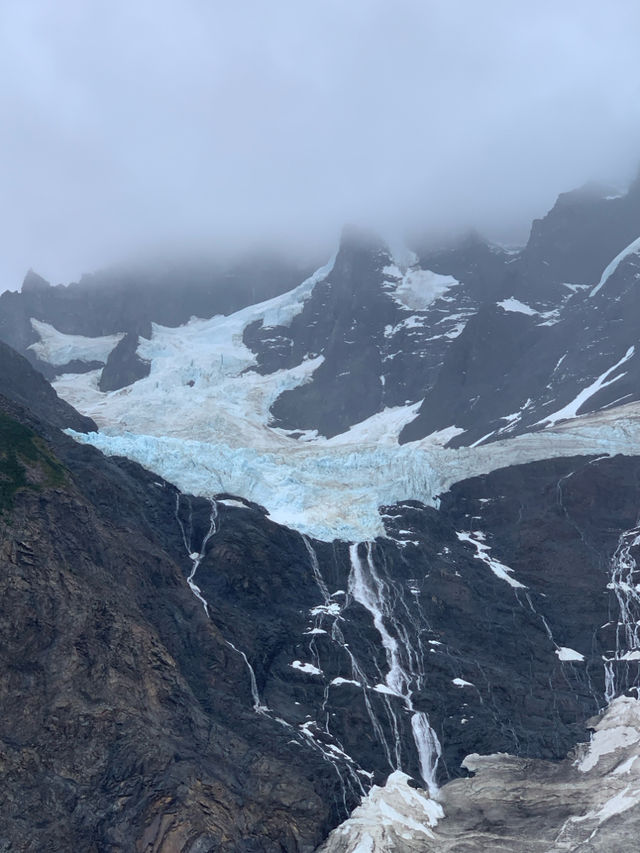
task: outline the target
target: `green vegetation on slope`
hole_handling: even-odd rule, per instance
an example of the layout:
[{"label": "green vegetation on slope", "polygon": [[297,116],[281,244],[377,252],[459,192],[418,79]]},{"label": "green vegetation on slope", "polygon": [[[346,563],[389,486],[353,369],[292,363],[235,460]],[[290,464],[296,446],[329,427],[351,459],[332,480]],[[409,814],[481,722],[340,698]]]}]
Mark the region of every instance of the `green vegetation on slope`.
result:
[{"label": "green vegetation on slope", "polygon": [[65,472],[63,467],[51,454],[44,443],[32,430],[0,411],[0,513],[11,508],[16,491],[24,488],[38,491],[43,487],[63,485],[65,479]]}]

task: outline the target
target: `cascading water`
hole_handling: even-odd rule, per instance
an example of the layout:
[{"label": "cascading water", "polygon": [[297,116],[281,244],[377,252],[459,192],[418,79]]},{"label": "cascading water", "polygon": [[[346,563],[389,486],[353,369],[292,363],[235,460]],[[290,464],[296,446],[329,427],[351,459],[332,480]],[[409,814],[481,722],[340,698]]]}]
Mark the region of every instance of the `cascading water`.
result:
[{"label": "cascading water", "polygon": [[[367,542],[366,546],[366,557],[361,559],[358,543],[350,547],[351,570],[349,578],[349,591],[354,600],[361,604],[371,615],[374,625],[380,636],[387,660],[388,667],[384,686],[389,694],[399,697],[411,715],[411,727],[423,779],[432,796],[437,792],[436,771],[441,752],[441,745],[425,713],[415,710],[412,699],[414,690],[423,682],[425,673],[420,665],[422,657],[419,649],[415,648],[397,615],[398,603],[403,604],[403,592],[390,578],[384,579],[375,564],[373,543]],[[393,717],[393,728],[395,736],[395,769],[402,770],[401,762],[400,721],[389,702],[389,709]],[[402,639],[402,643],[392,634],[387,625]]]},{"label": "cascading water", "polygon": [[613,591],[617,601],[619,612],[615,635],[615,649],[608,656],[604,655],[605,677],[605,697],[608,702],[628,689],[640,687],[640,570],[632,553],[633,549],[640,547],[640,526],[636,525],[621,535],[615,552],[611,561],[611,579],[607,587]]},{"label": "cascading water", "polygon": [[[391,769],[395,769],[390,747],[385,736],[383,728],[375,713],[367,691],[369,688],[364,670],[346,641],[337,617],[342,618],[342,609],[331,596],[327,585],[322,575],[317,555],[308,537],[301,535],[309,555],[313,575],[323,599],[323,604],[313,608],[312,613],[314,617],[314,627],[309,633],[313,634],[320,631],[327,633],[320,627],[328,617],[332,620],[331,628],[329,634],[333,643],[345,652],[350,662],[351,670],[351,679],[362,688],[363,701],[376,738],[381,745]],[[329,726],[329,717],[325,712],[328,701],[330,684],[325,684],[322,712],[325,717],[325,733],[330,734]],[[312,636],[309,647],[319,669],[321,669],[319,658],[315,649],[315,637]]]},{"label": "cascading water", "polygon": [[180,508],[181,492],[176,494],[176,504],[175,515],[181,531],[184,544],[192,564],[191,571],[187,578],[187,582],[192,592],[202,604],[206,614],[209,616],[208,605],[194,579],[197,571],[205,555],[207,543],[217,531],[218,510],[216,502],[212,499],[209,521],[209,527],[197,551],[192,550],[191,544],[192,528],[192,507],[189,501],[189,527],[188,534],[180,517]]}]

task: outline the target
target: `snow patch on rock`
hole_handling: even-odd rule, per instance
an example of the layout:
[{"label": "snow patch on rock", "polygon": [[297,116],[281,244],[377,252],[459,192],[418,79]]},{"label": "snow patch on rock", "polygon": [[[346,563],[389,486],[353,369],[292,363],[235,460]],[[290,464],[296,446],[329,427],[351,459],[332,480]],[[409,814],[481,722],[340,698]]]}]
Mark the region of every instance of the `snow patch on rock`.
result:
[{"label": "snow patch on rock", "polygon": [[452,276],[440,274],[414,266],[403,271],[397,264],[390,264],[383,269],[383,273],[388,280],[397,281],[396,285],[390,293],[395,302],[405,308],[412,310],[424,310],[437,299],[442,297],[452,287],[458,285],[459,281]]},{"label": "snow patch on rock", "polygon": [[419,851],[426,839],[434,837],[433,829],[444,816],[443,808],[424,791],[409,785],[410,777],[397,770],[389,776],[384,786],[374,786],[359,806],[352,812],[351,816],[332,833],[325,844],[320,849],[319,853],[384,853],[388,851]]},{"label": "snow patch on rock", "polygon": [[45,361],[53,366],[62,366],[73,360],[88,362],[96,361],[106,363],[110,353],[124,337],[124,333],[99,337],[89,337],[78,335],[71,335],[60,332],[52,325],[31,318],[30,322],[33,329],[39,336],[40,340],[30,345],[28,349],[32,350],[41,361]]}]

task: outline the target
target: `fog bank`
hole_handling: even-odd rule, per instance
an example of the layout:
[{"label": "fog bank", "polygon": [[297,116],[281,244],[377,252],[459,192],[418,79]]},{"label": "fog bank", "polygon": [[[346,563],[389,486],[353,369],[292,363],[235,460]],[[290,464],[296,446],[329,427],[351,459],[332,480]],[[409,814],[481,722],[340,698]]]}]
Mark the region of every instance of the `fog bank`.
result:
[{"label": "fog bank", "polygon": [[593,179],[620,185],[628,182],[640,162],[640,4],[631,0],[515,3],[504,0],[328,0],[314,4],[292,0],[221,2],[158,0],[93,0],[5,0],[0,11],[0,99],[4,119],[0,135],[3,251],[0,260],[0,289],[16,288],[30,265],[55,282],[67,281],[134,251],[228,249],[262,242],[314,253],[332,242],[345,220],[396,231],[408,226],[442,230],[475,227],[497,240],[525,240],[531,218],[545,214],[558,193]]}]

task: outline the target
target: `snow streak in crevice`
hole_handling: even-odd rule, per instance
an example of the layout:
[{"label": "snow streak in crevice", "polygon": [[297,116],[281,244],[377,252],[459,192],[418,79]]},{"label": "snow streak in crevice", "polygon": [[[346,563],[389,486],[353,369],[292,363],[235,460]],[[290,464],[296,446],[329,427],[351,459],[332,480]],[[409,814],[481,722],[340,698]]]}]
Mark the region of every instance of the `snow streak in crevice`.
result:
[{"label": "snow streak in crevice", "polygon": [[620,373],[612,378],[609,378],[620,366],[630,360],[635,352],[635,347],[630,346],[623,357],[578,394],[572,401],[559,410],[536,422],[533,426],[542,425],[554,426],[558,421],[575,418],[586,402],[601,390],[616,382],[626,374]]},{"label": "snow streak in crevice", "polygon": [[629,255],[640,252],[640,237],[639,237],[622,250],[608,265],[602,273],[599,283],[593,288],[589,294],[590,298],[596,295],[606,283],[610,277],[614,274],[621,262]]}]

